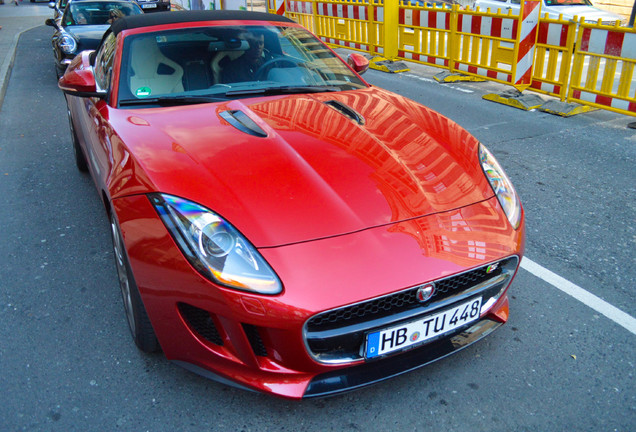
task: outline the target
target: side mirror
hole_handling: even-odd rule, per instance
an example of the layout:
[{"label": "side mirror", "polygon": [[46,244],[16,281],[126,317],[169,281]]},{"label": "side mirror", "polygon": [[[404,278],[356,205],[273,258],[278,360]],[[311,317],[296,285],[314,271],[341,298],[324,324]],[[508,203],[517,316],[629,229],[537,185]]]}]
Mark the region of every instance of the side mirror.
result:
[{"label": "side mirror", "polygon": [[69,95],[81,97],[95,97],[102,98],[106,96],[106,91],[97,91],[96,83],[94,75],[91,69],[71,68],[69,65],[69,70],[59,79],[58,86],[63,92]]},{"label": "side mirror", "polygon": [[49,8],[54,9],[55,9],[55,2],[49,2],[48,5]]},{"label": "side mirror", "polygon": [[369,67],[369,60],[361,54],[353,53],[348,55],[347,62],[352,69],[356,72],[361,75],[367,71]]},{"label": "side mirror", "polygon": [[53,18],[49,18],[45,20],[45,25],[53,27],[57,27],[57,26],[54,19]]}]

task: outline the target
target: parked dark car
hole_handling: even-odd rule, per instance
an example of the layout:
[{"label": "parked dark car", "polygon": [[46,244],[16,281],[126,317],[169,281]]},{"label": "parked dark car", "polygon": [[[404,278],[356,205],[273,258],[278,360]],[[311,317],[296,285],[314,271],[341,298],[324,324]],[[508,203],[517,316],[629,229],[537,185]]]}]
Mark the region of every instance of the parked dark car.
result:
[{"label": "parked dark car", "polygon": [[[81,0],[53,0],[55,1],[50,1],[48,4],[49,8],[53,9],[54,13],[53,18],[56,19],[61,18],[67,5],[70,1],[83,1]],[[139,2],[135,0],[130,0],[128,1],[134,2],[139,4]]]},{"label": "parked dark car", "polygon": [[137,0],[137,2],[145,12],[171,11],[170,0]]},{"label": "parked dark car", "polygon": [[54,15],[53,14],[53,19],[57,19],[61,17],[63,15],[64,11],[65,8],[69,0],[56,0],[48,3],[49,8],[53,9]]},{"label": "parked dark car", "polygon": [[61,19],[50,18],[45,21],[46,25],[56,28],[56,30],[52,37],[52,46],[54,51],[56,72],[58,76],[62,75],[68,65],[78,52],[85,50],[95,49],[99,44],[104,34],[114,20],[120,17],[144,13],[136,2],[117,0],[91,0],[87,1],[73,0],[67,4]]}]

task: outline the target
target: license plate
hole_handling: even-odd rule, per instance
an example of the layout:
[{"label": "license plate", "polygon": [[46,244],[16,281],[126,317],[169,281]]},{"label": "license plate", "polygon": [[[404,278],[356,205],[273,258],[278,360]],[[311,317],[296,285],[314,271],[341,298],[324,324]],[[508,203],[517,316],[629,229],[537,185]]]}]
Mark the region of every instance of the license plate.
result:
[{"label": "license plate", "polygon": [[474,321],[478,320],[480,314],[482,297],[478,297],[447,310],[396,326],[367,334],[365,352],[366,358],[371,358],[401,350],[411,346],[421,344],[425,341],[452,331]]},{"label": "license plate", "polygon": [[150,4],[143,4],[141,5],[142,9],[151,8],[156,8],[157,6],[158,5],[152,3]]}]

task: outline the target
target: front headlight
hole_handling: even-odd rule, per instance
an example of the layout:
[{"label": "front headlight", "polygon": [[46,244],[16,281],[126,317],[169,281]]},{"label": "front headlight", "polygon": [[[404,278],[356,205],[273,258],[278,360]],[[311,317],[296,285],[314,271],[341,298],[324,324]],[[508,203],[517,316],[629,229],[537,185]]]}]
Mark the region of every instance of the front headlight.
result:
[{"label": "front headlight", "polygon": [[76,52],[77,48],[77,43],[75,39],[71,36],[68,34],[63,34],[60,38],[60,49],[66,54],[73,54]]},{"label": "front headlight", "polygon": [[479,144],[479,158],[481,166],[495,193],[506,215],[515,230],[519,227],[521,220],[521,207],[518,195],[504,171],[494,157],[483,144]]},{"label": "front headlight", "polygon": [[277,276],[253,245],[230,224],[218,215],[199,205],[187,200],[164,194],[154,194],[149,196],[164,223],[184,254],[195,268],[208,279],[228,287],[261,294],[279,294],[282,290],[282,285]]}]

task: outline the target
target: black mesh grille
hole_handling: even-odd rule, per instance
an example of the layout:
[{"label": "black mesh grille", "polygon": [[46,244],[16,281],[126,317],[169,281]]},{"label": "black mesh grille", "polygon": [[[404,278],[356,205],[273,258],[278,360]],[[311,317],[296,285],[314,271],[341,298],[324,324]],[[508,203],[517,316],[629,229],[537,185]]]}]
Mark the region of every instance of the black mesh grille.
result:
[{"label": "black mesh grille", "polygon": [[223,341],[209,312],[185,303],[178,303],[178,310],[190,328],[204,339],[216,345],[223,345]]},{"label": "black mesh grille", "polygon": [[[311,318],[306,326],[309,331],[317,331],[340,327],[391,315],[402,311],[421,306],[416,296],[418,286],[414,288],[387,296],[324,313]],[[428,302],[435,302],[467,289],[502,272],[500,266],[488,273],[488,265],[469,272],[435,282],[435,292],[433,296]]]}]

